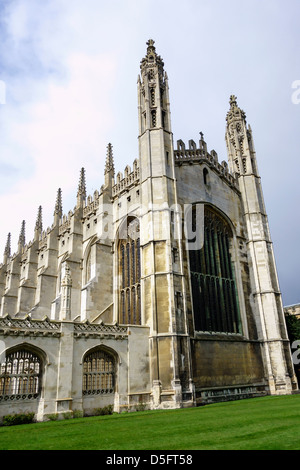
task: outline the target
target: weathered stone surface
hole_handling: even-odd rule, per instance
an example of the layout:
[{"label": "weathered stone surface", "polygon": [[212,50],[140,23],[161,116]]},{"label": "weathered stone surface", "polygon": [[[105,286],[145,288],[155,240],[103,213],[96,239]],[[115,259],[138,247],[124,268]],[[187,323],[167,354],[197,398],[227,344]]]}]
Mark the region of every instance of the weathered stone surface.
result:
[{"label": "weathered stone surface", "polygon": [[[230,97],[230,109],[227,115],[226,141],[229,162],[221,161],[214,150],[208,152],[202,131],[198,143],[191,139],[187,146],[181,139],[173,149],[168,82],[163,63],[151,39],[147,44],[147,54],[142,61],[138,87],[139,156],[121,172],[115,174],[112,144],[108,145],[104,173],[104,184],[90,196],[86,194],[84,169],[81,169],[75,208],[63,216],[60,188],[57,195],[52,226],[43,231],[41,209],[39,209],[33,242],[25,243],[25,224],[22,225],[17,252],[12,255],[9,235],[0,270],[0,415],[33,410],[40,421],[55,412],[60,416],[78,410],[91,415],[96,408],[112,405],[116,411],[133,410],[146,406],[150,408],[175,408],[222,400],[269,394],[291,393],[297,386],[290,354],[269,228],[257,166],[251,129],[234,96]],[[41,368],[34,372],[24,360],[32,354]],[[196,231],[193,221],[195,206],[199,211]]]}]

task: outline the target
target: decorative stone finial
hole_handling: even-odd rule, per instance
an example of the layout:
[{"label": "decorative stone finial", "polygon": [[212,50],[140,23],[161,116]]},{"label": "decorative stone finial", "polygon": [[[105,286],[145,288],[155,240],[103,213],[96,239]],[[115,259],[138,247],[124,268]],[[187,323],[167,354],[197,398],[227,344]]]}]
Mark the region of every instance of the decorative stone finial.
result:
[{"label": "decorative stone finial", "polygon": [[154,47],[155,42],[153,39],[149,39],[146,44],[147,44],[147,52],[146,56],[141,62],[141,68],[142,70],[148,67],[149,66],[156,65],[159,67],[159,71],[163,79],[164,72],[163,74],[163,68],[164,64],[160,56],[158,54],[157,56],[155,45]]},{"label": "decorative stone finial", "polygon": [[80,177],[78,188],[77,197],[77,207],[82,207],[84,204],[86,196],[86,190],[85,173],[85,169],[83,168],[81,168]]},{"label": "decorative stone finial", "polygon": [[62,195],[61,188],[59,188],[57,194],[56,202],[54,212],[54,216],[57,215],[60,217],[62,216]]},{"label": "decorative stone finial", "polygon": [[38,213],[35,226],[35,230],[38,231],[38,230],[42,231],[42,206],[39,206],[38,211]]},{"label": "decorative stone finial", "polygon": [[6,263],[8,259],[11,255],[11,233],[8,233],[7,240],[4,252],[4,261],[3,259],[4,264]]},{"label": "decorative stone finial", "polygon": [[22,249],[25,245],[25,220],[22,221],[21,229],[18,242],[18,246],[19,250],[23,250]]},{"label": "decorative stone finial", "polygon": [[230,106],[230,110],[228,111],[226,119],[228,123],[232,121],[233,120],[244,120],[246,123],[246,114],[242,109],[241,110],[237,104],[237,98],[235,95],[231,95],[230,98],[229,102]]},{"label": "decorative stone finial", "polygon": [[230,98],[230,102],[229,100],[230,106],[231,108],[235,106],[236,108],[237,104],[237,97],[235,95],[231,95]]},{"label": "decorative stone finial", "polygon": [[110,172],[112,172],[112,176],[114,176],[115,173],[113,155],[113,150],[111,143],[109,143],[107,147],[107,153],[105,165],[105,169],[104,174],[106,174]]}]

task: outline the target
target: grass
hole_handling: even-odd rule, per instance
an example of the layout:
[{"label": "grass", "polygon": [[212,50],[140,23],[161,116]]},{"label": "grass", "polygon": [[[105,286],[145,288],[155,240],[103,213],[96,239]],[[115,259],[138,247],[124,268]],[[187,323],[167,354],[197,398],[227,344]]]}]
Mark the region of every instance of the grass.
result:
[{"label": "grass", "polygon": [[159,410],[64,420],[5,427],[0,427],[0,450],[300,450],[300,395],[288,395],[290,396],[266,397],[208,405],[203,407],[174,410]]}]

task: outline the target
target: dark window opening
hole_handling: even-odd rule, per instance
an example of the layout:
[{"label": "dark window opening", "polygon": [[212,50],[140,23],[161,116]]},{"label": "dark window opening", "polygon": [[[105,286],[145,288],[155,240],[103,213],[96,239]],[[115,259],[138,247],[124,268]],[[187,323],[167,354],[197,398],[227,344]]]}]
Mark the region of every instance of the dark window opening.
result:
[{"label": "dark window opening", "polygon": [[229,224],[220,216],[216,212],[205,206],[204,219],[204,243],[202,249],[189,251],[190,265],[195,331],[223,332],[230,333],[241,333],[241,326],[236,286],[234,272],[234,268],[231,257],[231,253],[232,233]]}]

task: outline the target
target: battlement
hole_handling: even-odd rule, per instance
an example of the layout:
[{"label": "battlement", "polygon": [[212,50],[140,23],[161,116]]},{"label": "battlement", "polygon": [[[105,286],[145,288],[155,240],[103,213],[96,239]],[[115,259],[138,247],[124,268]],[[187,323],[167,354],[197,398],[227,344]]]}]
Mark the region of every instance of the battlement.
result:
[{"label": "battlement", "polygon": [[71,228],[71,219],[73,215],[73,213],[71,210],[68,212],[68,216],[64,214],[62,220],[62,221],[59,227],[59,236],[63,235],[66,232],[70,232]]},{"label": "battlement", "polygon": [[139,178],[140,174],[139,170],[138,161],[136,158],[133,163],[133,171],[131,171],[131,166],[127,165],[124,172],[124,178],[122,173],[120,171],[117,175],[116,180],[117,180],[115,185],[113,186],[112,191],[112,196],[115,197],[119,196],[123,191],[127,191],[128,190],[133,186],[137,185],[139,182]]},{"label": "battlement", "polygon": [[177,140],[177,148],[174,152],[175,165],[180,166],[183,164],[205,163],[215,170],[222,177],[227,181],[229,185],[237,188],[237,183],[235,178],[229,171],[228,165],[226,161],[218,162],[218,155],[215,150],[211,150],[210,153],[207,150],[206,142],[203,140],[203,136],[201,132],[202,139],[199,142],[199,148],[197,148],[195,141],[189,139],[189,146],[187,149],[185,143],[181,140]]},{"label": "battlement", "polygon": [[99,199],[100,195],[98,190],[96,190],[93,197],[88,195],[86,205],[83,209],[83,218],[88,218],[92,215],[95,215],[99,206]]}]

